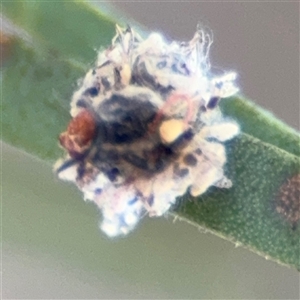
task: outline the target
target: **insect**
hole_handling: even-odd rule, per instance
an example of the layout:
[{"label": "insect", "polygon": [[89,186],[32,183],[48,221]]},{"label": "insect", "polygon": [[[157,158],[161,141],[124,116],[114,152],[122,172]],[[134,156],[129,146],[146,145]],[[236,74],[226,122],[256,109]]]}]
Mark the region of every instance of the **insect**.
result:
[{"label": "insect", "polygon": [[55,164],[55,171],[60,179],[74,182],[83,193],[85,200],[93,201],[102,211],[101,229],[109,236],[127,235],[145,214],[151,216],[160,216],[165,214],[175,202],[176,197],[184,195],[187,191],[193,196],[200,196],[211,186],[230,188],[232,183],[224,174],[224,165],[226,161],[226,152],[223,142],[232,138],[239,133],[239,127],[234,121],[223,118],[218,105],[221,100],[236,93],[238,89],[235,84],[236,73],[230,73],[217,77],[211,76],[208,55],[212,41],[210,35],[199,27],[192,40],[188,42],[166,42],[160,34],[153,33],[146,39],[142,39],[131,27],[123,28],[116,26],[116,35],[112,41],[112,45],[99,53],[95,67],[88,71],[71,101],[71,120],[66,131],[59,136],[60,145],[66,150],[66,156]]}]

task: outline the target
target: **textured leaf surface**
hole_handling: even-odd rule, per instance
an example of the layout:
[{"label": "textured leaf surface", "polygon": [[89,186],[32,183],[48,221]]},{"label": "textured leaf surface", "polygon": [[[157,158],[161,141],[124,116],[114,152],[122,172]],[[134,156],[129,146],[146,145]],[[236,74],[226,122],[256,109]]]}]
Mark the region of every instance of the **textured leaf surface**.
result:
[{"label": "textured leaf surface", "polygon": [[[228,191],[212,188],[202,197],[194,200],[187,196],[185,201],[181,201],[177,211],[179,215],[212,231],[216,234],[231,240],[238,245],[242,244],[263,255],[267,258],[272,258],[282,263],[293,265],[300,269],[299,259],[300,255],[299,241],[300,229],[293,220],[292,213],[289,218],[285,212],[298,211],[298,221],[299,219],[299,189],[300,179],[299,175],[300,165],[299,158],[250,136],[244,134],[228,144],[228,156],[227,171],[233,183],[233,187]],[[288,207],[282,197],[282,186],[296,177],[298,173],[297,185],[286,189],[289,199],[293,199]]]},{"label": "textured leaf surface", "polygon": [[[226,115],[237,120],[246,134],[242,134],[228,144],[228,156],[227,172],[234,185],[230,190],[210,189],[202,198],[190,200],[187,195],[185,201],[180,200],[175,213],[189,221],[204,227],[223,237],[287,265],[293,266],[299,269],[299,242],[300,230],[298,225],[297,212],[299,208],[299,199],[296,185],[299,172],[299,137],[296,132],[247,100],[239,98],[234,98],[223,101],[222,108]],[[69,120],[69,100],[76,85],[76,80],[82,77],[97,55],[94,49],[109,44],[114,31],[114,23],[82,3],[66,3],[26,2],[21,5],[11,2],[4,5],[4,13],[18,25],[30,33],[34,42],[30,45],[19,39],[12,40],[11,52],[2,72],[2,136],[3,140],[15,146],[51,162],[57,159],[61,154],[56,142],[58,134],[65,128]]]}]

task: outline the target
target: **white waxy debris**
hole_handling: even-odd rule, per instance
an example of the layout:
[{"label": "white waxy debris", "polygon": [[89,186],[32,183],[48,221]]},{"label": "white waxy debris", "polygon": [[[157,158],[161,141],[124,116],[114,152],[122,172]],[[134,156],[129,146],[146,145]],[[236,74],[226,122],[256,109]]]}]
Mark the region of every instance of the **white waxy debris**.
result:
[{"label": "white waxy debris", "polygon": [[[77,177],[77,172],[78,164],[74,164],[68,167],[69,168],[64,169],[58,173],[58,177],[62,180],[67,181],[71,181],[75,182]],[[54,166],[54,170],[56,171],[62,166],[65,161],[62,159],[61,159],[57,161]]]},{"label": "white waxy debris", "polygon": [[230,139],[237,135],[239,132],[239,128],[237,124],[233,122],[228,122],[226,123],[222,123],[209,126],[202,129],[202,133],[204,134],[206,138],[214,138],[222,142]]},{"label": "white waxy debris", "polygon": [[[79,83],[78,90],[74,92],[71,103],[71,117],[76,117],[76,122],[72,123],[72,138],[69,143],[64,145],[67,157],[58,161],[54,168],[60,179],[74,182],[83,193],[84,198],[94,202],[102,212],[101,230],[109,237],[125,235],[132,231],[145,214],[152,217],[165,215],[172,208],[177,198],[188,192],[195,197],[202,195],[212,186],[220,188],[230,188],[234,183],[224,175],[224,169],[227,159],[224,142],[233,138],[239,133],[239,126],[232,120],[223,117],[218,103],[224,98],[229,97],[238,92],[235,82],[237,75],[233,71],[217,77],[210,73],[209,50],[212,43],[212,35],[199,28],[190,42],[166,41],[161,34],[152,33],[144,40],[131,28],[116,27],[116,34],[110,46],[100,51],[95,65]],[[63,138],[69,137],[66,131]],[[86,114],[78,114],[84,110]],[[81,119],[80,115],[87,116]]]}]

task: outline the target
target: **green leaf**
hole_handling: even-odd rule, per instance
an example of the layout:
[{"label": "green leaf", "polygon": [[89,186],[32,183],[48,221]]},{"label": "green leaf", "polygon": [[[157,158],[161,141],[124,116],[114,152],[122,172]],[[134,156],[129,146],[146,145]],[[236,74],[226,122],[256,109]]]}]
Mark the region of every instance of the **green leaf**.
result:
[{"label": "green leaf", "polygon": [[269,144],[264,143],[257,139],[247,135],[243,134],[234,140],[228,143],[227,148],[228,155],[227,172],[233,183],[233,187],[226,191],[215,188],[211,188],[207,193],[198,199],[191,199],[187,195],[176,210],[178,215],[209,230],[222,237],[230,240],[238,245],[242,244],[253,251],[284,264],[294,266],[299,270],[300,266],[299,255],[299,241],[300,229],[297,225],[299,218],[299,205],[300,163],[299,158]]},{"label": "green leaf", "polygon": [[12,20],[14,24],[24,29],[34,37],[34,42],[38,42],[39,46],[44,48],[60,57],[70,58],[85,64],[91,64],[95,59],[96,54],[95,49],[110,44],[112,37],[115,33],[115,21],[108,18],[103,14],[89,5],[82,1],[70,2],[63,1],[59,2],[42,1],[22,2],[13,1],[9,2],[5,2],[2,7],[4,14]]},{"label": "green leaf", "polygon": [[[233,182],[233,187],[228,190],[212,188],[203,196],[197,199],[191,199],[188,195],[178,201],[176,215],[198,226],[204,227],[216,234],[281,263],[300,269],[299,254],[299,197],[298,192],[299,180],[299,135],[293,130],[270,114],[249,101],[239,97],[223,100],[222,109],[225,115],[235,119],[240,124],[244,133],[226,145],[228,154],[227,173]],[[53,3],[41,2],[25,2],[18,6],[15,2],[3,3],[4,14],[31,35],[33,42],[29,43],[17,38],[11,41],[11,52],[2,71],[2,130],[2,139],[8,143],[48,161],[52,162],[62,155],[56,141],[60,132],[64,130],[69,120],[69,100],[76,85],[76,80],[84,76],[85,72],[96,57],[95,49],[109,44],[114,32],[114,23],[84,3],[78,2],[74,3],[62,2]]]},{"label": "green leaf", "polygon": [[233,97],[222,102],[221,103],[221,107],[224,114],[230,116],[238,121],[243,132],[275,146],[297,156],[300,156],[299,134],[295,130],[284,123],[269,112],[259,107],[252,102],[242,97]]}]

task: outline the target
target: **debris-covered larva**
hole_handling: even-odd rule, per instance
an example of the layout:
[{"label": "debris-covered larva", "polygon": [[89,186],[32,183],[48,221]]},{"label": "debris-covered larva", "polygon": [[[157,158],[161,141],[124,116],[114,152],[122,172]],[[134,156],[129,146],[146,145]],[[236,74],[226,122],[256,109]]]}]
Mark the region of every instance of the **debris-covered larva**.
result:
[{"label": "debris-covered larva", "polygon": [[222,188],[230,188],[231,182],[224,174],[223,168],[226,161],[226,154],[223,142],[232,138],[238,134],[240,128],[233,120],[224,120],[218,106],[221,99],[235,94],[238,90],[234,83],[236,77],[236,73],[228,73],[219,77],[214,77],[210,74],[208,56],[211,38],[205,31],[199,28],[190,42],[167,42],[158,33],[151,33],[147,39],[141,38],[133,29],[116,26],[117,33],[109,47],[99,53],[95,67],[87,73],[78,90],[74,93],[71,103],[71,114],[72,118],[66,131],[61,134],[59,140],[61,145],[67,152],[66,157],[55,164],[55,171],[62,180],[73,181],[84,194],[84,199],[92,201],[101,209],[103,218],[100,227],[109,236],[125,235],[134,228],[141,217],[147,213],[151,216],[160,216],[166,213],[175,202],[176,198],[188,192],[193,196],[200,196],[212,185]]}]

